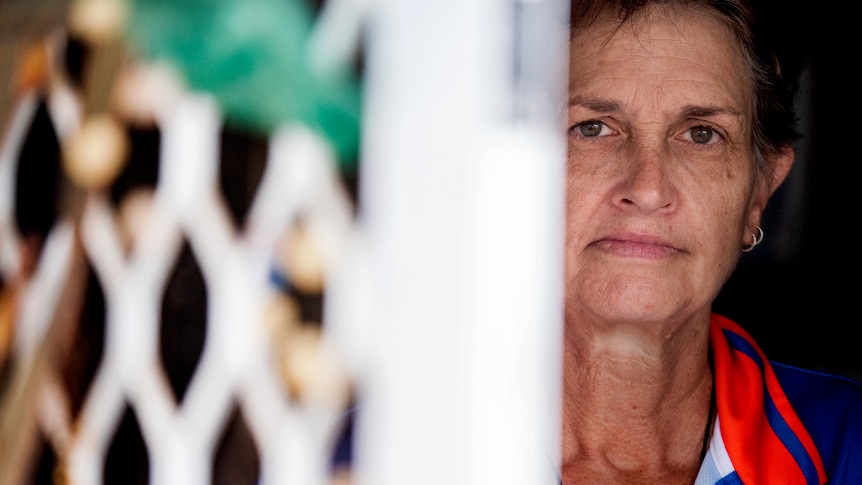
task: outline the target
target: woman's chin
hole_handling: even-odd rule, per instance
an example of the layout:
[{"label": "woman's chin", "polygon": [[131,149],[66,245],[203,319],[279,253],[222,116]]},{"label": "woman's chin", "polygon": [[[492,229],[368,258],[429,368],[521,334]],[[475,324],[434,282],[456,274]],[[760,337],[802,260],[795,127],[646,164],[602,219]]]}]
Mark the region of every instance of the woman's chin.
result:
[{"label": "woman's chin", "polygon": [[623,322],[663,322],[696,310],[690,303],[699,300],[684,289],[685,285],[669,284],[668,279],[654,278],[637,278],[629,276],[626,277],[594,282],[585,281],[583,285],[571,287],[567,294],[567,315],[589,316],[608,321]]}]

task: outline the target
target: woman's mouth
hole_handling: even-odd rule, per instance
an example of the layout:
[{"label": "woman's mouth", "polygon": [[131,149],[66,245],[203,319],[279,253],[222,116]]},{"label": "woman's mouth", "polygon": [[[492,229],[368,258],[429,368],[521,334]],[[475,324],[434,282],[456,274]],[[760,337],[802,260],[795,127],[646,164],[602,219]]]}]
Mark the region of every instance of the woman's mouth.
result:
[{"label": "woman's mouth", "polygon": [[640,235],[631,234],[629,235],[617,235],[607,236],[597,240],[592,245],[603,252],[614,255],[623,257],[643,259],[659,259],[667,257],[680,252],[680,250],[667,241],[654,236]]}]

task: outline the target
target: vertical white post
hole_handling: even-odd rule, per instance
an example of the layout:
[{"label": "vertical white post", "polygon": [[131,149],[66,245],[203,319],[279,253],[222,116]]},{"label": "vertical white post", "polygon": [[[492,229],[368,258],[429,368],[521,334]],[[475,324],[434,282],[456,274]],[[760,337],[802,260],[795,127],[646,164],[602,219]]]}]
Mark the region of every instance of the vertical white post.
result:
[{"label": "vertical white post", "polygon": [[378,4],[371,14],[367,50],[366,107],[362,158],[360,223],[366,236],[371,302],[361,319],[370,323],[367,356],[362,368],[356,464],[360,484],[556,484],[562,299],[565,144],[562,126],[567,3],[556,0],[395,0]]}]

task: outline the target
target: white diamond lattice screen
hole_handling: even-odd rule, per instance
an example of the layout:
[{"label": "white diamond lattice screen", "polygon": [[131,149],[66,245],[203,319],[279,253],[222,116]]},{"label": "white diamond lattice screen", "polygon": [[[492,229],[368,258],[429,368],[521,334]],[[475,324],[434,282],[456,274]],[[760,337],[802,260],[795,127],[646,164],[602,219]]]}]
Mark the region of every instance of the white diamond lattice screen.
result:
[{"label": "white diamond lattice screen", "polygon": [[[289,485],[364,484],[556,483],[564,164],[564,140],[560,129],[565,71],[565,5],[556,1],[415,1],[329,0],[318,15],[312,53],[323,67],[344,63],[361,51],[363,62],[362,138],[355,179],[347,177],[330,142],[302,123],[287,123],[258,138],[229,126],[215,96],[183,87],[156,63],[135,62],[137,107],[153,116],[146,129],[131,128],[130,163],[106,184],[87,183],[65,163],[72,143],[88,125],[88,93],[56,72],[56,51],[70,48],[62,30],[41,43],[44,70],[22,82],[8,114],[0,147],[0,365],[0,482],[9,483],[285,484]],[[133,168],[149,183],[120,187]],[[138,449],[122,446],[131,422]],[[123,457],[131,449],[139,461]]]}]

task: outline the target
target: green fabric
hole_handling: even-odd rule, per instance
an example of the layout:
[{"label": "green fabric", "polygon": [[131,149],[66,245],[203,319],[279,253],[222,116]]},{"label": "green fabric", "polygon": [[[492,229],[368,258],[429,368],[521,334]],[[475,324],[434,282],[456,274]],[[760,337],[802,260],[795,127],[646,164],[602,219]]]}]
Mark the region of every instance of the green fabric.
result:
[{"label": "green fabric", "polygon": [[134,0],[128,30],[130,44],[146,58],[166,60],[174,64],[192,88],[213,94],[223,109],[227,122],[237,123],[250,129],[269,133],[275,128],[289,122],[303,122],[329,140],[339,157],[342,167],[356,160],[359,141],[360,92],[359,80],[353,74],[342,74],[324,78],[313,73],[308,66],[307,46],[314,19],[312,10],[299,0]]}]

